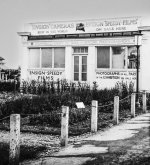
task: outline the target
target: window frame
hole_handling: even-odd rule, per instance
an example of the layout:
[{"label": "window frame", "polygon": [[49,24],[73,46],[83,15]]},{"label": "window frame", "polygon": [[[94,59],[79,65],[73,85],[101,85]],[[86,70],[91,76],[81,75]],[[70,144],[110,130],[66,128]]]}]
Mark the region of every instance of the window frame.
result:
[{"label": "window frame", "polygon": [[[88,49],[89,51],[88,46],[74,46],[73,48],[72,46],[72,51],[73,63],[73,67],[74,65],[74,57],[77,56],[79,57],[79,80],[74,80],[74,75],[75,71],[74,73],[74,66],[73,68],[73,81],[76,82],[84,82],[88,81],[88,51]],[[86,63],[87,67],[86,69],[87,71],[86,72],[82,72],[82,57],[86,57],[87,59],[86,58],[87,61],[87,65]],[[80,48],[79,49],[85,48],[83,49],[87,50],[87,53],[86,51],[82,52],[81,51],[79,52],[74,52],[75,47],[76,48]],[[82,81],[82,73],[86,73],[86,81]]]},{"label": "window frame", "polygon": [[[29,58],[30,54],[30,49],[39,49],[40,53],[40,57],[39,66],[38,68],[32,67],[29,66],[29,60],[28,63],[28,69],[46,69],[61,70],[65,70],[65,65],[62,69],[62,67],[56,68],[54,66],[54,57],[55,59],[54,50],[56,48],[63,48],[64,50],[64,54],[65,52],[64,57],[65,59],[64,60],[66,63],[66,48],[64,47],[28,47],[28,61],[30,57]],[[42,49],[43,49],[45,48],[49,49],[47,48],[52,49],[52,67],[42,67]]]},{"label": "window frame", "polygon": [[[121,45],[107,46],[109,45],[103,46],[104,45],[100,46],[96,46],[96,52],[95,50],[96,56],[95,55],[96,59],[96,65],[95,63],[96,70],[107,70],[120,71],[133,70],[133,71],[137,69],[135,68],[128,68],[128,61],[129,47],[135,47],[135,45]],[[124,68],[113,68],[112,63],[113,53],[113,49],[112,51],[113,47],[125,47],[125,59],[124,57],[125,63]],[[97,65],[98,61],[97,60],[98,56],[97,58],[97,52],[98,54],[97,49],[99,47],[109,47],[110,48],[109,51],[109,59],[110,59],[109,63],[109,67],[107,68],[98,68]]]}]

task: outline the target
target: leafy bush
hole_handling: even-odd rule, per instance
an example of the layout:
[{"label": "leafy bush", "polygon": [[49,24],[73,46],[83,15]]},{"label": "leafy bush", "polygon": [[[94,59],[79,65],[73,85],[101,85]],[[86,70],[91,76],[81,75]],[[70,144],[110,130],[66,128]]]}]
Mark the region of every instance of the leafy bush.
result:
[{"label": "leafy bush", "polygon": [[[33,81],[30,83],[24,81],[24,87],[23,91],[29,93],[33,93],[25,96],[23,95],[17,99],[8,100],[4,103],[0,105],[0,110],[1,118],[9,115],[13,113],[24,114],[34,114],[36,115],[31,117],[30,124],[36,123],[37,125],[43,123],[43,121],[48,123],[52,125],[60,126],[60,118],[61,106],[69,106],[70,110],[69,114],[70,116],[70,124],[84,121],[90,118],[90,108],[82,109],[76,109],[76,102],[83,102],[86,106],[86,107],[91,105],[92,100],[97,100],[100,105],[108,105],[114,101],[114,96],[118,95],[121,99],[131,94],[133,86],[130,83],[129,85],[122,83],[118,83],[115,87],[111,89],[107,89],[99,90],[97,89],[97,85],[95,81],[92,89],[86,84],[83,85],[79,83],[77,88],[73,83],[68,84],[68,83],[64,81],[57,82],[57,84],[53,83],[49,83],[43,82],[43,84],[37,83]],[[129,108],[130,103],[131,102],[127,101],[121,106],[125,108]],[[103,112],[106,111],[111,111],[112,108],[104,108]],[[48,114],[47,116],[41,114]]]},{"label": "leafy bush", "polygon": [[16,81],[10,82],[1,82],[0,80],[0,92],[6,91],[9,92],[15,91],[19,91],[20,83],[21,82],[14,82]]}]

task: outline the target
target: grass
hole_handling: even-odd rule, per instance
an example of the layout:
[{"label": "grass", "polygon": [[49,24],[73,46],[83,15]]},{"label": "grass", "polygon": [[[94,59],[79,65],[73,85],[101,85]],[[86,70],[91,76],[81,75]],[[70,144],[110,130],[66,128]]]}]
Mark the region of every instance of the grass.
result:
[{"label": "grass", "polygon": [[[29,146],[21,145],[20,148],[20,162],[23,162],[21,161],[32,159],[37,158],[37,157],[39,153],[45,151],[46,149],[46,147],[44,146]],[[2,142],[4,143],[0,143],[0,165],[8,165],[9,163],[9,145],[10,144],[6,143]]]}]

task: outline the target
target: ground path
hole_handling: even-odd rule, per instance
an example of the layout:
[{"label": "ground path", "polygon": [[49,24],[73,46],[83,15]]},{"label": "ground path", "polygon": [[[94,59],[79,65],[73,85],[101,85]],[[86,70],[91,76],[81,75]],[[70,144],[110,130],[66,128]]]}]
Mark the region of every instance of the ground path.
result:
[{"label": "ground path", "polygon": [[110,164],[115,165],[119,164],[126,165],[150,165],[150,112],[145,114],[141,115],[134,118],[118,125],[112,127],[103,132],[99,132],[91,136],[84,138],[79,141],[77,141],[73,144],[68,145],[68,147],[62,149],[58,152],[53,154],[49,157],[40,159],[33,161],[26,161],[19,164],[24,165],[108,165]]}]

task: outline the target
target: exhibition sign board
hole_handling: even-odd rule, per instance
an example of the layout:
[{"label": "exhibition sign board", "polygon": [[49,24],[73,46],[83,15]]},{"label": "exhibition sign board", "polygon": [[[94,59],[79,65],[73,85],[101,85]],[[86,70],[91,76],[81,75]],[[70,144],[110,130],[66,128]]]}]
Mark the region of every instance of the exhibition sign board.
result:
[{"label": "exhibition sign board", "polygon": [[56,22],[38,23],[34,23],[26,24],[25,27],[25,31],[31,33],[31,35],[48,35],[67,34],[72,34],[91,33],[98,33],[117,32],[122,32],[133,31],[137,31],[139,26],[141,25],[141,18],[139,17],[127,17],[125,18],[116,18],[106,19],[92,20],[88,20],[70,21]]},{"label": "exhibition sign board", "polygon": [[120,82],[124,82],[128,84],[131,83],[135,84],[136,86],[136,71],[131,71],[127,70],[129,71],[96,71],[96,82],[97,82],[99,86],[106,87],[106,86],[109,87],[113,87],[116,83]]}]

